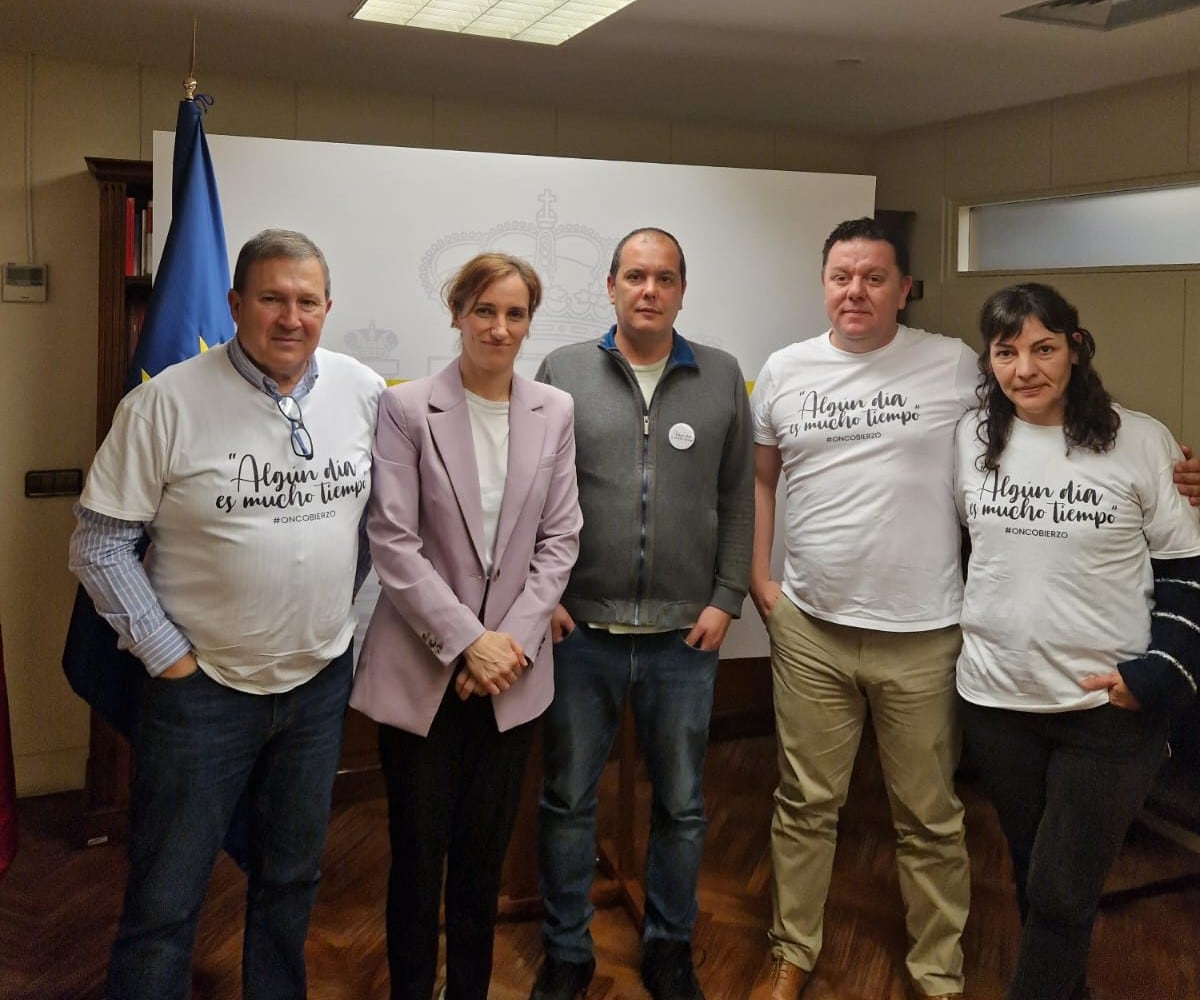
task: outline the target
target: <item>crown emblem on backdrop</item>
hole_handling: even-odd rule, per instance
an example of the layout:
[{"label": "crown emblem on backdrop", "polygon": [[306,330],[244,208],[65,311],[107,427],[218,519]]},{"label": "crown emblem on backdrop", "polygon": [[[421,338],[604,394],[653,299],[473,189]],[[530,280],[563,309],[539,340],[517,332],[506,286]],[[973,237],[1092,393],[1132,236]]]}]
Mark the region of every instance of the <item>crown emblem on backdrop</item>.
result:
[{"label": "crown emblem on backdrop", "polygon": [[367,327],[350,330],[345,336],[347,352],[376,371],[385,378],[397,378],[399,374],[399,362],[396,356],[400,338],[391,330],[377,328],[373,319]]},{"label": "crown emblem on backdrop", "polygon": [[508,253],[531,262],[543,282],[543,298],[531,328],[539,340],[558,340],[568,343],[595,337],[612,323],[612,311],[604,288],[614,241],[583,225],[559,224],[554,205],[558,197],[547,187],[538,198],[540,205],[533,222],[517,220],[500,223],[485,231],[461,232],[444,236],[427,249],[419,264],[419,278],[428,297],[437,297],[445,279],[474,254],[493,250]]}]

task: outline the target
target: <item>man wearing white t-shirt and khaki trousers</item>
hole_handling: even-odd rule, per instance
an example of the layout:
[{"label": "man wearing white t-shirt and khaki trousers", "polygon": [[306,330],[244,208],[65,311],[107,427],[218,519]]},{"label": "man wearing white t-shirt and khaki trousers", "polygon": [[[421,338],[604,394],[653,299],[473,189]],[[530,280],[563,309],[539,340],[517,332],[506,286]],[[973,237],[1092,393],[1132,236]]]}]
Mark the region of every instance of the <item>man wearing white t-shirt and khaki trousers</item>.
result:
[{"label": "man wearing white t-shirt and khaki trousers", "polygon": [[[823,909],[832,871],[839,808],[844,803],[865,717],[869,707],[898,838],[897,854],[910,943],[907,966],[917,997],[957,997],[963,989],[961,935],[970,899],[962,807],[952,782],[959,751],[953,672],[960,645],[959,530],[951,487],[955,423],[974,402],[976,356],[964,343],[897,324],[911,285],[905,252],[870,218],[837,226],[824,246],[822,280],[831,328],[825,335],[788,346],[770,356],[754,388],[751,404],[755,441],[755,530],[750,591],[771,638],[780,777],[771,834],[774,887],[771,970],[751,995],[756,1000],[794,1000],[804,989],[821,947]],[[786,558],[782,582],[770,579],[776,488],[781,470],[786,484]]]}]

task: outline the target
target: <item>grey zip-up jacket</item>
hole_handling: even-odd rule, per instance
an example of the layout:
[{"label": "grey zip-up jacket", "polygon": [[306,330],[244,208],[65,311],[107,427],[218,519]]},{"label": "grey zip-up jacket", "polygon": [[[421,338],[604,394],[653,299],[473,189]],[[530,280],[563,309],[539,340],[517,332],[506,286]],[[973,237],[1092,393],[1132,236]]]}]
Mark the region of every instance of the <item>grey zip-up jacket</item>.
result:
[{"label": "grey zip-up jacket", "polygon": [[558,348],[543,360],[536,378],[571,393],[575,401],[576,466],[583,523],[579,555],[561,602],[577,622],[654,626],[665,629],[690,627],[707,604],[738,617],[746,593],[753,532],[753,445],[745,383],[737,361],[723,350],[692,344],[674,332],[671,354],[648,407],[630,366],[615,345],[615,326],[602,339]]}]

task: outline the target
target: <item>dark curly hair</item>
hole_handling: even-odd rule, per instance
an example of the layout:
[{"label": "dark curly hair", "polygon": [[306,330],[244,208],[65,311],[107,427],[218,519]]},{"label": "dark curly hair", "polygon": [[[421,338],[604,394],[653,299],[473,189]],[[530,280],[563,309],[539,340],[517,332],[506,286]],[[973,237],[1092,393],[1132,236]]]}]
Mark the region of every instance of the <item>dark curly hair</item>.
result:
[{"label": "dark curly hair", "polygon": [[1009,438],[1015,413],[1013,404],[999,387],[990,363],[991,344],[996,341],[1006,341],[1018,336],[1027,319],[1035,318],[1048,330],[1066,335],[1076,357],[1067,387],[1063,430],[1068,452],[1077,446],[1101,453],[1110,450],[1115,443],[1120,423],[1113,401],[1091,363],[1095,353],[1095,342],[1091,333],[1079,326],[1078,311],[1051,286],[1030,282],[1005,288],[991,295],[981,309],[979,324],[983,342],[978,365],[982,376],[977,392],[984,418],[978,425],[977,435],[985,450],[976,462],[980,471],[996,470]]}]

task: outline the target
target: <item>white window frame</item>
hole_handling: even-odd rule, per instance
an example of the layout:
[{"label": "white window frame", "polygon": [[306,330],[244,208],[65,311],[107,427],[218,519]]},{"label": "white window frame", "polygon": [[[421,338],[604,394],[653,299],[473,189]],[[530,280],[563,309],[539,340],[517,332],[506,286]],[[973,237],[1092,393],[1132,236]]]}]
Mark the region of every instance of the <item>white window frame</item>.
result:
[{"label": "white window frame", "polygon": [[[954,263],[957,274],[971,274],[1157,268],[1194,268],[1200,265],[1200,177],[1189,180],[1022,198],[1016,197],[958,204],[956,218],[957,237]],[[1032,223],[1050,228],[1040,239]],[[981,245],[988,240],[997,241],[988,246]]]}]

